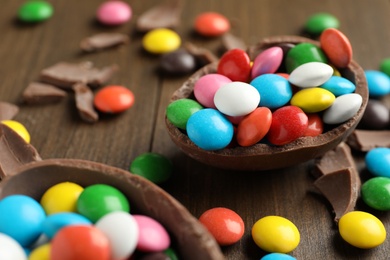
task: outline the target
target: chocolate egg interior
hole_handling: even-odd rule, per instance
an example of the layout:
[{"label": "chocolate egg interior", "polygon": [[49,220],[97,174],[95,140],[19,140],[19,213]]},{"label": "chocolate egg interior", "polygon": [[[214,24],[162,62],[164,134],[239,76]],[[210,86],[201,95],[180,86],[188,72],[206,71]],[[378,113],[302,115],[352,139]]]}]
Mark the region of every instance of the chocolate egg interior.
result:
[{"label": "chocolate egg interior", "polygon": [[143,178],[123,170],[102,164],[83,160],[63,159],[50,159],[37,162],[33,162],[20,167],[15,175],[5,177],[0,184],[0,199],[13,194],[22,194],[30,196],[39,201],[45,191],[52,186],[61,182],[73,182],[85,187],[89,185],[101,183],[113,186],[123,192],[130,202],[131,212],[147,215],[155,219],[165,226],[173,239],[174,247],[184,259],[223,259],[223,255],[214,239],[197,219],[190,214],[186,208],[163,190],[147,180]]},{"label": "chocolate egg interior", "polygon": [[[165,121],[168,132],[174,143],[186,154],[200,162],[220,168],[235,170],[265,170],[282,168],[298,164],[323,155],[325,152],[334,148],[351,134],[360,120],[363,114],[368,101],[368,89],[363,69],[353,60],[348,67],[340,70],[341,75],[355,84],[356,88],[355,92],[361,95],[363,99],[362,105],[357,113],[350,119],[341,125],[337,125],[328,129],[322,134],[316,137],[302,137],[288,144],[281,146],[274,146],[262,143],[258,143],[249,147],[241,147],[227,148],[215,151],[206,151],[196,146],[188,137],[186,133],[177,128],[165,117]],[[319,46],[318,42],[303,37],[295,36],[277,36],[266,38],[256,45],[249,48],[248,53],[252,59],[264,49],[284,43],[289,43],[296,44],[304,42],[308,42],[313,43]],[[202,68],[195,73],[178,89],[173,94],[171,101],[183,98],[189,98],[194,99],[193,89],[196,81],[201,77],[210,73],[216,73],[218,63],[211,63]]]}]

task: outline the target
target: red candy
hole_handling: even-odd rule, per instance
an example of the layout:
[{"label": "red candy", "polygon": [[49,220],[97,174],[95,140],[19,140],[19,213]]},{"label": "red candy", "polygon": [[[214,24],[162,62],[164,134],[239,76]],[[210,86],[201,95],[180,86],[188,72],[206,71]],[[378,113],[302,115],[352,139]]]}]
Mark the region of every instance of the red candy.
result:
[{"label": "red candy", "polygon": [[273,112],[272,117],[272,121],[270,129],[268,133],[267,137],[270,142],[275,145],[283,145],[291,142],[300,137],[304,136],[305,133],[308,126],[308,118],[306,114],[298,107],[294,106],[286,106],[278,109]]},{"label": "red candy", "polygon": [[251,71],[250,59],[248,55],[244,50],[238,49],[233,49],[226,52],[221,58],[218,65],[217,72],[219,74],[221,74],[227,77],[233,81],[247,82],[249,78]]},{"label": "red candy", "polygon": [[223,34],[230,30],[230,24],[228,19],[224,16],[218,13],[212,12],[208,12],[206,13],[200,14],[195,20],[195,30],[200,34],[206,36],[218,36]]},{"label": "red candy", "polygon": [[269,130],[272,120],[272,113],[270,109],[266,107],[258,107],[253,112],[246,116],[244,118],[239,124],[237,130],[237,141],[239,145],[244,146],[250,146],[258,142],[266,135]]},{"label": "red candy", "polygon": [[321,117],[317,114],[313,113],[309,113],[307,114],[308,118],[308,126],[304,136],[310,136],[314,137],[320,135],[323,131],[323,123]]},{"label": "red candy", "polygon": [[206,211],[200,216],[199,220],[209,231],[215,238],[219,245],[224,246],[231,245],[239,241],[243,237],[245,227],[242,218],[235,212],[229,209],[221,207],[216,207],[218,208],[213,208]]},{"label": "red candy", "polygon": [[333,28],[329,28],[322,32],[320,39],[321,48],[325,53],[329,59],[336,67],[340,68],[344,68],[348,66],[352,59],[352,48],[350,43],[347,37],[342,33],[338,30]]},{"label": "red candy", "polygon": [[128,89],[122,86],[112,85],[111,86],[107,86],[103,88],[95,95],[94,100],[94,104],[97,109],[102,112],[109,113],[119,113],[124,111],[131,107],[134,103],[134,96],[132,92]]}]

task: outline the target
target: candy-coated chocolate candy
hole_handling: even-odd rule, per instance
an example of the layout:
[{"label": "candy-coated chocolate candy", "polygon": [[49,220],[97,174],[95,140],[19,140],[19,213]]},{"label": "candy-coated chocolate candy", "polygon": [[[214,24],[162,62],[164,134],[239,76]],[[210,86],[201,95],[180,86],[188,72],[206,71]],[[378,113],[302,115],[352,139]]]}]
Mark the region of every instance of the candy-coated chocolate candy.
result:
[{"label": "candy-coated chocolate candy", "polygon": [[336,17],[331,14],[327,13],[317,13],[312,15],[306,20],[305,27],[306,31],[312,34],[317,35],[321,34],[323,31],[329,28],[338,28],[339,26],[339,21]]},{"label": "candy-coated chocolate candy", "polygon": [[238,125],[237,129],[236,138],[239,145],[244,146],[250,146],[258,142],[268,133],[272,120],[272,113],[270,109],[266,107],[260,107],[255,109],[252,113],[244,117]]},{"label": "candy-coated chocolate candy", "polygon": [[320,62],[327,63],[327,58],[322,49],[315,45],[311,43],[299,43],[288,52],[286,56],[285,63],[286,68],[288,73],[291,73],[294,69],[303,64],[309,62]]},{"label": "candy-coated chocolate candy", "polygon": [[230,79],[225,76],[218,74],[208,74],[204,76],[203,76],[196,81],[194,85],[194,94],[197,101],[201,104],[206,107],[212,108],[216,108],[214,102],[214,96],[216,91],[224,84],[232,82]]},{"label": "candy-coated chocolate candy", "polygon": [[179,35],[174,31],[170,29],[164,28],[157,28],[159,29],[154,29],[145,34],[142,41],[143,46],[145,50],[151,53],[156,54],[161,54],[171,52],[176,50],[180,47],[181,43],[181,39]]},{"label": "candy-coated chocolate candy", "polygon": [[385,73],[386,75],[390,76],[390,58],[386,58],[382,60],[379,67],[381,72]]},{"label": "candy-coated chocolate candy", "polygon": [[283,51],[281,47],[276,46],[267,49],[260,53],[255,59],[253,63],[251,74],[252,79],[253,79],[260,75],[270,73],[275,73],[281,64],[283,59]]},{"label": "candy-coated chocolate candy", "polygon": [[342,95],[352,93],[355,91],[356,87],[354,83],[353,83],[349,80],[343,77],[337,76],[333,76],[327,81],[320,87],[328,90],[333,93],[336,97]]},{"label": "candy-coated chocolate candy", "polygon": [[103,88],[97,92],[94,98],[94,104],[97,109],[102,112],[107,113],[119,113],[124,111],[130,108],[134,103],[134,95],[132,91],[123,86],[114,85],[110,85]]},{"label": "candy-coated chocolate candy", "polygon": [[380,130],[385,129],[389,126],[390,122],[390,112],[388,108],[387,108],[385,104],[378,100],[373,99],[369,99],[365,110],[361,120],[358,126],[359,128],[363,128],[373,130]]},{"label": "candy-coated chocolate candy", "polygon": [[231,245],[239,241],[242,237],[244,233],[245,229],[244,223],[241,217],[234,211],[230,209],[221,207],[216,207],[206,211],[199,217],[199,221],[203,224],[214,237],[219,245],[224,246]]},{"label": "candy-coated chocolate candy", "polygon": [[50,243],[48,243],[43,245],[42,245],[38,247],[33,250],[32,251],[29,256],[28,260],[50,260],[50,253],[51,247]]},{"label": "candy-coated chocolate candy", "polygon": [[185,130],[187,122],[190,116],[203,108],[197,101],[190,99],[179,99],[172,102],[167,106],[166,113],[167,118],[171,123],[177,127]]},{"label": "candy-coated chocolate candy", "polygon": [[195,18],[195,22],[194,27],[196,32],[204,36],[219,36],[229,31],[230,29],[230,23],[229,21],[226,17],[221,14],[213,12],[207,12],[199,15]]},{"label": "candy-coated chocolate candy", "polygon": [[279,216],[267,216],[262,218],[255,223],[252,228],[252,237],[257,246],[264,250],[269,252],[286,253],[293,251],[298,245],[300,241],[300,234],[298,228],[289,220],[283,217]]},{"label": "candy-coated chocolate candy", "polygon": [[268,254],[262,257],[260,260],[296,260],[296,258],[290,255],[281,253],[272,253]]},{"label": "candy-coated chocolate candy", "polygon": [[25,252],[21,245],[14,239],[10,236],[2,233],[0,233],[0,255],[2,259],[19,260],[27,260],[27,257]]},{"label": "candy-coated chocolate candy", "polygon": [[334,94],[329,91],[325,89],[316,87],[317,88],[309,88],[303,89],[294,94],[291,100],[291,105],[299,107],[304,111],[308,113],[314,113],[322,111],[328,108],[335,102],[335,98]]},{"label": "candy-coated chocolate candy", "polygon": [[308,121],[308,126],[305,132],[304,136],[310,136],[314,137],[319,135],[323,133],[324,126],[321,118],[317,113],[307,113]]},{"label": "candy-coated chocolate candy", "polygon": [[164,227],[158,222],[152,218],[144,215],[132,215],[136,221],[138,225],[139,231],[139,235],[138,240],[137,249],[144,252],[156,252],[166,250],[170,245],[170,238],[168,233]]},{"label": "candy-coated chocolate candy", "polygon": [[285,73],[274,73],[277,75],[281,76],[286,79],[288,80],[290,75],[291,74]]},{"label": "candy-coated chocolate candy", "polygon": [[133,216],[125,212],[118,211],[107,214],[98,220],[95,225],[108,239],[110,243],[111,247],[111,260],[117,260],[127,259],[135,250],[138,242],[139,228],[137,222]]},{"label": "candy-coated chocolate candy", "polygon": [[2,120],[1,123],[8,126],[10,128],[14,131],[21,136],[26,143],[30,143],[31,138],[29,133],[25,126],[19,122],[14,120]]},{"label": "candy-coated chocolate candy", "polygon": [[125,23],[131,19],[132,14],[132,10],[128,3],[121,1],[117,1],[113,0],[111,1],[107,1],[101,4],[98,9],[97,12],[97,20],[103,24],[108,25],[120,25]]},{"label": "candy-coated chocolate candy", "polygon": [[170,248],[169,248],[165,250],[164,249],[164,253],[168,256],[170,260],[179,260],[179,258],[177,254],[174,249]]},{"label": "candy-coated chocolate candy", "polygon": [[352,211],[342,216],[339,221],[338,225],[340,234],[343,239],[347,242],[353,246],[364,249],[368,249],[373,248],[378,246],[384,242],[386,238],[386,232],[385,228],[383,224],[378,218],[371,214],[366,212],[358,211]]},{"label": "candy-coated chocolate candy", "polygon": [[233,81],[247,82],[249,78],[251,71],[250,59],[248,55],[244,50],[238,49],[233,49],[224,53],[219,62],[217,69],[217,73],[223,75],[227,77]]},{"label": "candy-coated chocolate candy", "polygon": [[130,172],[134,174],[139,175],[155,183],[161,183],[167,180],[171,176],[173,169],[173,165],[171,161],[163,155],[156,153],[148,152],[150,153],[145,153],[138,156],[133,160],[130,166]]},{"label": "candy-coated chocolate candy", "polygon": [[110,243],[108,239],[104,234],[104,233],[94,226],[80,225],[81,226],[74,225],[76,226],[69,226],[65,227],[58,232],[51,242],[50,260],[72,260],[76,259],[91,260],[109,260],[111,254]]},{"label": "candy-coated chocolate candy", "polygon": [[367,169],[374,175],[376,176],[389,177],[390,179],[390,148],[380,147],[372,149],[366,154],[365,159],[365,161]]},{"label": "candy-coated chocolate candy", "polygon": [[23,195],[13,195],[3,198],[0,202],[0,232],[10,236],[18,242],[21,246],[25,247],[30,245],[39,237],[42,232],[42,224],[46,217],[43,209],[39,203],[30,197]]},{"label": "candy-coated chocolate candy", "polygon": [[284,106],[274,111],[272,115],[272,121],[270,129],[268,133],[267,137],[270,142],[275,145],[283,145],[291,142],[304,135],[306,131],[308,124],[308,118],[304,112],[298,107],[294,106]]},{"label": "candy-coated chocolate candy", "polygon": [[217,110],[209,108],[206,108],[195,113],[190,117],[187,123],[187,132],[189,139],[202,149],[207,150],[216,150],[224,148],[230,143],[233,137],[234,130],[232,124],[222,113]]},{"label": "candy-coated chocolate candy", "polygon": [[257,77],[250,82],[250,86],[251,85],[256,88],[260,95],[260,101],[259,106],[263,106],[267,107],[271,109],[275,109],[280,107],[288,103],[292,96],[292,89],[290,84],[287,79],[281,76],[274,74],[264,74]]},{"label": "candy-coated chocolate candy", "polygon": [[115,188],[111,186],[104,184],[95,184],[90,186],[86,187],[80,195],[77,201],[77,211],[86,217],[93,222],[95,222],[100,219],[104,215],[114,211],[119,211],[130,212],[130,207],[129,202],[122,192]]},{"label": "candy-coated chocolate candy", "polygon": [[366,70],[365,73],[366,78],[370,97],[380,97],[385,95],[390,94],[390,79],[388,75],[380,71],[372,70]]},{"label": "candy-coated chocolate candy", "polygon": [[51,4],[49,2],[37,0],[32,0],[34,1],[27,1],[23,4],[20,7],[18,11],[18,17],[21,21],[29,23],[41,22],[46,20],[48,19],[52,16],[53,12],[53,8]]},{"label": "candy-coated chocolate candy", "polygon": [[369,206],[375,209],[385,211],[390,210],[390,178],[386,177],[374,177],[365,182],[361,187],[361,193],[363,201]]},{"label": "candy-coated chocolate candy", "polygon": [[316,87],[321,85],[328,81],[331,77],[333,73],[333,68],[327,64],[320,62],[309,62],[299,66],[291,72],[288,81],[298,87],[304,88],[311,87]]},{"label": "candy-coated chocolate candy", "polygon": [[339,68],[344,68],[348,66],[352,59],[352,48],[348,38],[341,32],[337,29],[333,28],[330,28],[323,31],[320,37],[320,44],[322,49],[325,53],[332,64]]},{"label": "candy-coated chocolate candy", "polygon": [[246,115],[250,113],[259,105],[260,99],[260,95],[256,88],[251,85],[247,83],[241,82],[232,82],[222,85],[216,92],[214,96],[214,103],[218,110],[224,114],[230,116],[242,116]]},{"label": "candy-coated chocolate candy", "polygon": [[172,75],[181,75],[189,73],[195,70],[196,66],[196,61],[194,56],[192,55],[187,51],[183,49],[180,49],[175,51],[167,53],[162,56],[160,60],[160,69],[165,73]]},{"label": "candy-coated chocolate candy", "polygon": [[237,125],[242,121],[245,116],[227,116],[226,114],[226,118],[234,125]]},{"label": "candy-coated chocolate candy", "polygon": [[361,96],[356,93],[352,93],[348,94],[342,95],[336,98],[331,106],[324,112],[323,117],[323,122],[327,124],[337,124],[345,122],[351,118],[357,113],[361,106],[363,101]]},{"label": "candy-coated chocolate candy", "polygon": [[48,215],[61,212],[77,212],[76,206],[77,200],[84,188],[79,185],[75,183],[69,182],[62,182],[64,183],[59,183],[51,187],[45,192],[41,198],[40,202],[46,213]]},{"label": "candy-coated chocolate candy", "polygon": [[63,212],[61,213],[57,213],[49,215],[44,221],[42,225],[43,232],[48,238],[52,239],[57,232],[62,228],[66,226],[73,225],[92,225],[92,222],[85,217],[79,214],[72,212]]}]

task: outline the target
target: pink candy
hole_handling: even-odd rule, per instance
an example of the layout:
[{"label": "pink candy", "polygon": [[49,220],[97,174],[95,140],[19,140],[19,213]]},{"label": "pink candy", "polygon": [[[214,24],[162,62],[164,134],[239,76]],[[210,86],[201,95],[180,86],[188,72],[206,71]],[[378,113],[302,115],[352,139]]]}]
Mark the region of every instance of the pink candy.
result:
[{"label": "pink candy", "polygon": [[262,52],[255,58],[252,69],[251,74],[252,79],[260,75],[268,73],[275,73],[279,67],[282,62],[283,58],[283,50],[279,47],[271,47]]},{"label": "pink candy", "polygon": [[166,249],[170,246],[170,239],[169,235],[163,226],[158,222],[152,218],[144,215],[133,215],[133,216],[137,223],[139,228],[139,235],[138,240],[137,249],[144,252],[157,252],[162,251]]},{"label": "pink candy", "polygon": [[214,96],[217,90],[224,84],[232,82],[230,79],[222,75],[218,74],[207,74],[199,79],[195,84],[194,87],[194,94],[196,98],[199,103],[206,107],[212,108],[216,108],[215,104],[214,103]]},{"label": "pink candy", "polygon": [[102,24],[111,25],[120,25],[130,20],[130,19],[132,15],[132,11],[130,7],[127,3],[120,1],[108,1],[106,2],[105,2],[98,8],[97,13],[97,18]]}]

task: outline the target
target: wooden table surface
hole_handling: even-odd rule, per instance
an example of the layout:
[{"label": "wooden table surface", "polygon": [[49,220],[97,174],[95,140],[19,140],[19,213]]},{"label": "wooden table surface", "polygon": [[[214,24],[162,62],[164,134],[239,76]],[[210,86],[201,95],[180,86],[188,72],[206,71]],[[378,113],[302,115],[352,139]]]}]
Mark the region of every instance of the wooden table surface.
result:
[{"label": "wooden table surface", "polygon": [[[253,243],[250,233],[252,226],[258,219],[267,215],[280,215],[293,221],[301,232],[301,243],[291,254],[298,259],[390,259],[390,243],[388,239],[382,246],[369,250],[356,249],[346,244],[339,235],[330,206],[324,198],[312,190],[313,179],[309,173],[313,165],[312,161],[288,169],[260,172],[227,171],[204,165],[183,154],[171,141],[165,129],[164,118],[165,109],[173,92],[188,76],[165,77],[156,73],[159,57],[142,52],[142,34],[135,32],[135,20],[141,13],[161,2],[157,0],[128,1],[133,9],[133,19],[123,26],[108,28],[95,23],[95,12],[101,0],[76,1],[60,0],[51,1],[55,10],[53,18],[38,25],[23,25],[15,21],[18,7],[25,1],[19,0],[2,0],[0,10],[0,100],[20,105],[20,110],[15,119],[25,125],[31,135],[31,141],[43,158],[75,158],[96,161],[127,170],[134,157],[146,152],[158,152],[170,158],[175,166],[172,178],[161,186],[183,204],[198,218],[205,210],[214,207],[227,207],[241,215],[246,225],[244,237],[236,244],[222,249],[227,259],[260,259],[265,253]],[[364,69],[378,69],[382,59],[390,56],[390,2],[385,0],[326,0],[322,1],[302,0],[288,1],[284,0],[222,1],[214,0],[202,1],[185,1],[181,24],[177,29],[183,40],[205,47],[218,54],[221,46],[221,38],[209,39],[195,36],[193,32],[193,22],[196,15],[206,11],[215,11],[226,15],[232,23],[231,33],[243,39],[248,45],[253,44],[263,37],[284,34],[301,35],[303,26],[308,17],[317,12],[329,12],[340,20],[340,28],[349,38],[354,50],[354,57]],[[72,93],[64,100],[57,104],[34,106],[20,104],[22,92],[30,81],[38,80],[40,70],[61,61],[75,62],[92,61],[98,68],[115,63],[121,67],[109,83],[121,84],[132,90],[136,99],[134,106],[123,114],[112,116],[104,116],[95,124],[85,123],[79,118]],[[82,54],[79,49],[79,40],[99,32],[121,32],[131,35],[130,44],[121,48],[90,54]],[[390,232],[390,217],[388,213],[371,211],[359,201],[358,208],[371,212],[380,218]],[[364,171],[361,154],[356,157],[360,170]]]}]

